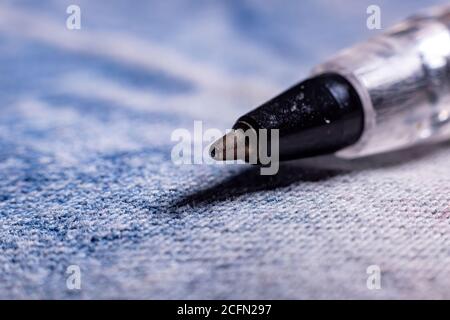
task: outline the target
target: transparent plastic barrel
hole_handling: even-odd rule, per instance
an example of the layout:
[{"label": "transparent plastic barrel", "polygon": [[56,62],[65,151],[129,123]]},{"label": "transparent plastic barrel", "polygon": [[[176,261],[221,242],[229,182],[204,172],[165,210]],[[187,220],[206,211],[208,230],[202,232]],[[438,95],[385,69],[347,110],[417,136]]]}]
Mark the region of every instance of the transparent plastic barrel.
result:
[{"label": "transparent plastic barrel", "polygon": [[450,139],[450,5],[432,9],[412,17],[389,29],[384,33],[339,53],[313,70],[314,75],[325,72],[337,72],[344,76],[354,85],[362,100],[365,116],[365,127],[363,135],[356,144],[338,152],[339,156],[352,158],[409,147],[420,143]]}]

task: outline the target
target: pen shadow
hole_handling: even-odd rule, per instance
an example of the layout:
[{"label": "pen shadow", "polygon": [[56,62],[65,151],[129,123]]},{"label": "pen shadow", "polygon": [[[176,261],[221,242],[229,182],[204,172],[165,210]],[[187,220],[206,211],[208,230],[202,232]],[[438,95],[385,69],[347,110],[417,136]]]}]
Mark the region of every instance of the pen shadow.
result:
[{"label": "pen shadow", "polygon": [[277,175],[261,175],[259,166],[252,166],[243,170],[239,173],[220,182],[208,188],[197,191],[181,198],[174,202],[170,207],[173,209],[185,206],[198,206],[204,204],[233,200],[238,197],[244,194],[248,194],[260,191],[271,190],[288,186],[299,181],[307,181],[314,182],[324,180],[340,173],[335,170],[320,170],[299,168],[295,167],[292,171],[290,164],[281,164]]},{"label": "pen shadow", "polygon": [[257,166],[252,166],[235,175],[220,182],[208,188],[194,192],[177,200],[169,206],[174,209],[188,205],[193,207],[208,204],[225,201],[231,201],[244,194],[249,194],[261,191],[286,187],[295,183],[302,182],[318,182],[326,180],[336,176],[361,171],[378,169],[386,167],[398,166],[407,163],[422,160],[450,146],[449,142],[430,145],[423,145],[403,150],[380,154],[373,156],[349,160],[344,159],[333,156],[323,156],[280,163],[279,171],[276,175],[266,176],[260,174],[260,168]]}]

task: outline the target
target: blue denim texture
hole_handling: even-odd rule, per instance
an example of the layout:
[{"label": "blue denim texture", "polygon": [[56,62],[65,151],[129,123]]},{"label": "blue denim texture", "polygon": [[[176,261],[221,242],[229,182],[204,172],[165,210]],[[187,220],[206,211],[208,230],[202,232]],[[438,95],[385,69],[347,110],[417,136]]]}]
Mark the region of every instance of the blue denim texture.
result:
[{"label": "blue denim texture", "polygon": [[[223,130],[231,126],[235,118],[304,77],[312,65],[341,48],[379,32],[366,29],[366,9],[373,1],[100,1],[77,0],[82,12],[82,30],[66,30],[66,8],[72,1],[1,1],[0,15],[0,298],[64,299],[143,298],[235,299],[246,298],[450,298],[450,145],[446,143],[354,161],[344,161],[326,157],[283,164],[277,176],[260,176],[258,168],[242,165],[173,165],[170,155],[174,142],[169,139],[174,128],[192,129],[194,120],[203,120],[205,128],[214,127]],[[437,1],[380,1],[383,27]],[[381,290],[368,290],[366,268],[371,265],[381,266]],[[69,290],[66,285],[68,265],[78,265],[81,270],[81,290]]]}]

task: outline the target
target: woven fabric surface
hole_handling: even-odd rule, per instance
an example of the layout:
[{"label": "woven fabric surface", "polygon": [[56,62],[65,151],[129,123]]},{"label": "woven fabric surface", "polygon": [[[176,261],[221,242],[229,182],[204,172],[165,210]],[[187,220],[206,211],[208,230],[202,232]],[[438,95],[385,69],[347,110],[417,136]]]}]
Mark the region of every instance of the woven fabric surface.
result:
[{"label": "woven fabric surface", "polygon": [[[67,1],[3,1],[0,7],[0,285],[0,298],[96,299],[111,298],[189,299],[406,298],[450,298],[450,145],[446,143],[352,161],[326,157],[283,164],[276,176],[260,176],[258,168],[244,165],[175,165],[171,159],[171,133],[178,128],[193,130],[194,120],[203,120],[203,128],[229,129],[236,117],[308,75],[309,68],[335,51],[379,32],[366,29],[366,8],[372,1],[199,1],[82,1],[76,1],[81,9],[81,30],[66,29]],[[418,9],[439,1],[380,1],[383,28]],[[381,268],[381,290],[367,289],[367,268],[374,264]],[[81,270],[81,290],[67,288],[67,267],[76,264]]]}]

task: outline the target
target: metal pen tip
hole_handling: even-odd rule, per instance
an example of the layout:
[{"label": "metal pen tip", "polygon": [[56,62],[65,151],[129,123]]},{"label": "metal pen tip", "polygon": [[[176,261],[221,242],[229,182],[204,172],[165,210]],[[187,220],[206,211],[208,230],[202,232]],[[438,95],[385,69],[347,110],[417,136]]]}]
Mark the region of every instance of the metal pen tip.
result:
[{"label": "metal pen tip", "polygon": [[245,140],[245,137],[241,134],[234,130],[233,130],[212,144],[210,148],[210,154],[212,158],[218,161],[236,160],[240,159],[245,161],[248,156],[249,152],[249,147]]}]

